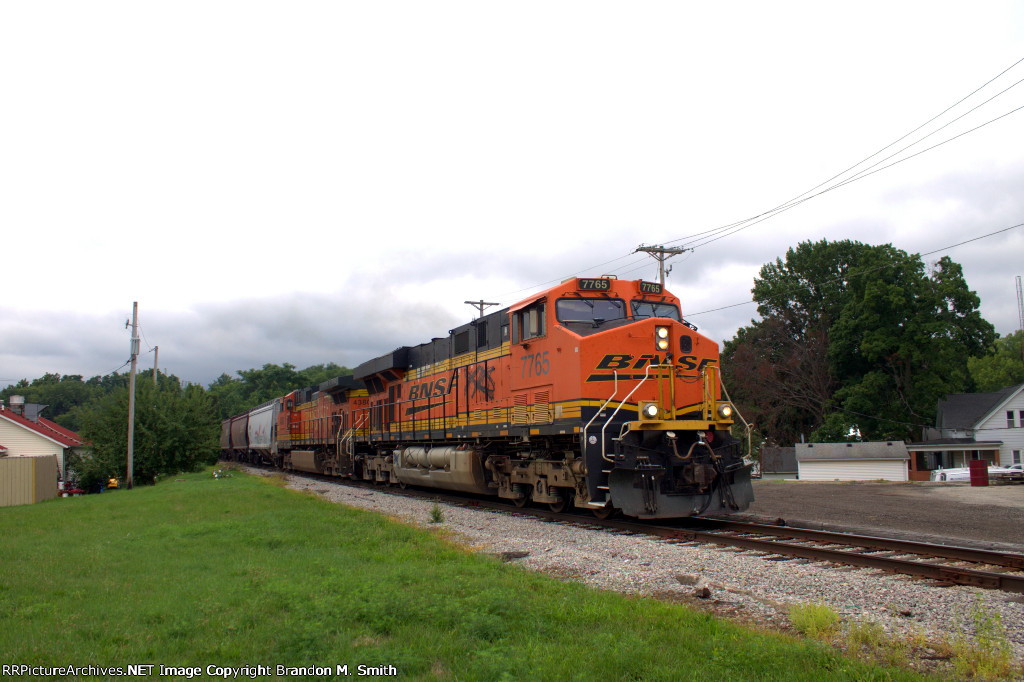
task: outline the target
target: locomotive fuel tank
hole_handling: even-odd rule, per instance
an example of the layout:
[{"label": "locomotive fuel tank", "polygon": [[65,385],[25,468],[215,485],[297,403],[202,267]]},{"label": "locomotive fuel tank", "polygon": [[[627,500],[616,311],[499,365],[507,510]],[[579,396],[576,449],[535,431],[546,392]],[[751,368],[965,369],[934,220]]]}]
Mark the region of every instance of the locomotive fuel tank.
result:
[{"label": "locomotive fuel tank", "polygon": [[416,446],[395,450],[393,454],[394,473],[400,482],[411,485],[418,485],[456,491],[476,493],[490,493],[485,475],[480,453],[473,448],[462,446],[444,446],[431,448]]}]

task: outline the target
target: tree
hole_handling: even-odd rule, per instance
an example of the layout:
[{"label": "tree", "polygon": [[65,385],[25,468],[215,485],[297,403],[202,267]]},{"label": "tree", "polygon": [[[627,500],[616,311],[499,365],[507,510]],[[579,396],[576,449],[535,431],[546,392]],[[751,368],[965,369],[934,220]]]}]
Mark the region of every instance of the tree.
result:
[{"label": "tree", "polygon": [[315,365],[299,371],[291,364],[276,365],[267,363],[261,369],[237,370],[238,379],[224,373],[209,386],[210,394],[216,399],[217,412],[221,419],[236,415],[269,400],[279,397],[297,389],[318,385],[326,380],[343,375],[351,375],[351,370],[333,363]]},{"label": "tree", "polygon": [[[160,476],[193,470],[216,461],[219,451],[219,422],[212,397],[199,385],[182,386],[175,377],[167,377],[155,388],[150,381],[139,381],[136,386],[135,429],[133,456],[133,480],[138,483],[150,483]],[[88,488],[113,476],[123,480],[127,473],[128,389],[116,390],[91,406],[83,409],[81,434],[90,445],[90,451],[73,459],[71,466],[79,476],[80,486]]]},{"label": "tree", "polygon": [[994,330],[978,313],[979,299],[967,286],[960,266],[944,256],[928,272],[919,256],[908,254],[889,245],[873,246],[851,241],[804,243],[763,267],[752,291],[762,318],[743,329],[723,349],[725,375],[743,409],[765,420],[765,428],[780,443],[792,443],[803,433],[815,440],[906,438],[917,432],[917,426],[933,422],[938,399],[946,393],[963,391],[971,387],[966,358],[982,353],[994,340]]},{"label": "tree", "polygon": [[973,357],[968,360],[968,369],[976,390],[980,392],[995,392],[999,389],[1024,383],[1024,359],[1022,359],[1022,346],[1024,346],[1024,332],[1018,330],[1011,335],[998,339],[990,352],[979,357]]},{"label": "tree", "polygon": [[37,378],[30,383],[26,380],[22,380],[15,386],[8,387],[0,393],[0,397],[9,402],[10,395],[22,395],[29,402],[48,406],[42,416],[53,420],[71,430],[77,430],[79,423],[77,417],[77,409],[82,405],[86,405],[104,393],[99,383],[83,382],[81,375],[62,375],[55,373],[46,373],[43,377]]}]

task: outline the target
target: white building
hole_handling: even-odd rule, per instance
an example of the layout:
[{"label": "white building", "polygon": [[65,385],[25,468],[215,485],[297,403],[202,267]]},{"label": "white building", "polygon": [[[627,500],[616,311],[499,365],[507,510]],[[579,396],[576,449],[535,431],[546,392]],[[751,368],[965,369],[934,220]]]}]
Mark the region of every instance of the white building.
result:
[{"label": "white building", "polygon": [[884,442],[849,443],[797,443],[795,447],[799,481],[864,481],[881,480],[906,482],[908,478],[908,466],[909,454],[903,441],[888,441]]},{"label": "white building", "polygon": [[0,457],[26,457],[56,455],[60,477],[64,479],[66,456],[71,450],[82,445],[82,441],[78,434],[40,416],[38,411],[44,406],[24,404],[23,400],[18,400],[19,396],[11,396],[11,407],[4,407],[0,402]]},{"label": "white building", "polygon": [[910,444],[909,449],[914,454],[918,470],[926,471],[938,468],[954,468],[967,467],[971,459],[986,459],[993,465],[1006,466],[1024,461],[1024,383],[991,393],[963,394],[950,394],[939,402],[935,430],[925,442]]}]

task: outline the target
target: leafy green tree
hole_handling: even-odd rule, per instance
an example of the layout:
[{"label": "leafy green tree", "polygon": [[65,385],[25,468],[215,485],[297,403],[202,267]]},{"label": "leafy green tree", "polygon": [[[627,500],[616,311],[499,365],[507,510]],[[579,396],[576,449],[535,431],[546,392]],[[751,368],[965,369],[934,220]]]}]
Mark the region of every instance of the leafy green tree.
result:
[{"label": "leafy green tree", "polygon": [[[174,377],[161,380],[159,387],[154,387],[151,381],[137,381],[134,425],[133,478],[137,484],[151,483],[160,476],[193,470],[216,461],[219,451],[219,422],[212,397],[199,385],[182,386]],[[88,488],[113,476],[125,480],[127,472],[128,389],[117,390],[82,411],[82,435],[90,445],[90,451],[72,460],[71,467],[77,472],[81,487]]]},{"label": "leafy green tree", "polygon": [[968,370],[978,392],[994,392],[1003,388],[1024,383],[1024,357],[1021,350],[1024,345],[1024,332],[1019,330],[1010,335],[997,339],[992,351],[980,357],[973,357],[968,360]]},{"label": "leafy green tree", "polygon": [[78,424],[76,413],[77,407],[87,404],[103,394],[103,388],[97,383],[84,382],[81,375],[62,375],[55,373],[47,373],[42,377],[35,379],[30,383],[26,380],[22,380],[15,386],[8,387],[0,393],[0,397],[9,403],[10,395],[23,395],[27,402],[40,404],[48,406],[41,415],[73,430],[77,430]]},{"label": "leafy green tree", "polygon": [[908,254],[889,245],[873,246],[851,241],[823,242],[805,242],[763,267],[752,291],[762,318],[741,330],[723,349],[723,367],[735,398],[780,443],[787,445],[806,433],[813,440],[908,438],[917,432],[916,425],[932,423],[938,399],[946,393],[970,389],[966,358],[983,353],[993,342],[994,330],[978,313],[979,299],[967,286],[960,266],[944,256],[929,272],[919,256]]},{"label": "leafy green tree", "polygon": [[291,364],[276,365],[267,363],[261,369],[237,370],[238,379],[224,373],[210,385],[209,390],[216,402],[218,415],[222,419],[239,414],[260,404],[298,389],[318,385],[326,380],[339,376],[352,374],[351,370],[333,363],[311,366],[299,371]]}]

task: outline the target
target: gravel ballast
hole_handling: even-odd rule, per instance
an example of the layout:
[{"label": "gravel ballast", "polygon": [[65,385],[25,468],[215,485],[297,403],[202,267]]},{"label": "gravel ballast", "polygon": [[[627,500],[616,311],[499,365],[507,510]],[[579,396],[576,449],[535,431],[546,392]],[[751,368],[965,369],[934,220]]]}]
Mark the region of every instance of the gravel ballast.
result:
[{"label": "gravel ballast", "polygon": [[[940,586],[932,582],[865,569],[825,566],[800,560],[779,561],[752,552],[694,544],[682,544],[566,523],[545,521],[512,514],[463,507],[342,484],[289,476],[289,487],[314,493],[336,503],[375,511],[424,527],[439,527],[431,522],[431,511],[437,503],[443,516],[442,526],[473,550],[496,555],[524,567],[563,579],[583,582],[596,588],[653,596],[660,599],[687,603],[730,618],[774,628],[787,628],[790,605],[820,603],[831,606],[846,623],[871,622],[881,625],[891,636],[951,642],[960,636],[973,640],[975,614],[999,615],[1016,659],[1024,659],[1024,596],[961,586]],[[758,511],[770,513],[763,503]]]}]

